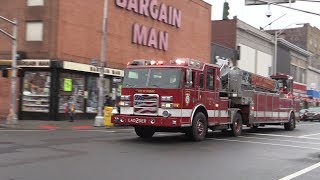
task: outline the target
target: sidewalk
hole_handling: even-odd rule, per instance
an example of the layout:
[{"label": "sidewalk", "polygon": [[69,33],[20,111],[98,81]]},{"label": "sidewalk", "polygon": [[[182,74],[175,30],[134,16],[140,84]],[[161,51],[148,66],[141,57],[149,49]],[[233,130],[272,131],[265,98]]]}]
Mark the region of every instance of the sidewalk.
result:
[{"label": "sidewalk", "polygon": [[9,125],[5,124],[5,121],[0,121],[0,128],[3,129],[9,129],[30,130],[57,130],[59,129],[70,130],[74,129],[75,130],[98,129],[107,129],[132,128],[130,127],[119,126],[107,127],[94,127],[94,120],[75,120],[74,122],[64,121],[60,121],[32,120],[19,120],[19,121],[18,125]]}]

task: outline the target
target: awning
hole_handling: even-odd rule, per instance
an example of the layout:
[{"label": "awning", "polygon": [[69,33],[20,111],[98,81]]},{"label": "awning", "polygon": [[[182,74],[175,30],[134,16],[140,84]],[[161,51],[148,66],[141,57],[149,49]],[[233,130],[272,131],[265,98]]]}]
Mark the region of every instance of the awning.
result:
[{"label": "awning", "polygon": [[307,95],[312,98],[320,98],[320,95],[318,91],[314,90],[307,90]]}]

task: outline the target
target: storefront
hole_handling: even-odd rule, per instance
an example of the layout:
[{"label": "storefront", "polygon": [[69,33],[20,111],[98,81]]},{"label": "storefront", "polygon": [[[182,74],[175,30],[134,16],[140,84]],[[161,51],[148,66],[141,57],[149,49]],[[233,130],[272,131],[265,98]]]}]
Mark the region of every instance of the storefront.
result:
[{"label": "storefront", "polygon": [[[95,66],[79,63],[65,61],[45,60],[21,60],[18,65],[20,69],[22,77],[20,79],[21,84],[20,88],[19,119],[62,120],[69,118],[65,112],[66,107],[69,101],[73,101],[75,105],[76,119],[90,119],[94,118],[97,112],[98,102],[98,90],[97,86],[98,80],[98,68]],[[115,102],[120,95],[121,89],[121,79],[123,75],[123,71],[117,69],[105,68],[104,71],[105,76],[103,86],[105,91],[104,94],[109,94]]]}]

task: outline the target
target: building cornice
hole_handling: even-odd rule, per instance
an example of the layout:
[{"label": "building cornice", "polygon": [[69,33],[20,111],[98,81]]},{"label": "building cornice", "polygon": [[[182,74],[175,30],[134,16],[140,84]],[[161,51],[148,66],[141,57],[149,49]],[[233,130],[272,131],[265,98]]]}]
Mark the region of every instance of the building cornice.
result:
[{"label": "building cornice", "polygon": [[280,43],[293,50],[309,57],[313,55],[314,54],[310,52],[305,50],[304,49],[299,47],[294,44],[290,43],[291,42],[284,40],[286,39],[280,38],[278,38],[278,40]]},{"label": "building cornice", "polygon": [[311,66],[308,66],[308,69],[315,72],[320,74],[320,70]]}]

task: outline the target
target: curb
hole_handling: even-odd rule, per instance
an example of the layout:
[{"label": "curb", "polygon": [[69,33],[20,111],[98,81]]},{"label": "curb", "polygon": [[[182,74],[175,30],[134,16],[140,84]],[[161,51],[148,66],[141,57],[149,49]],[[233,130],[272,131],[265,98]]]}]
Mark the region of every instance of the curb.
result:
[{"label": "curb", "polygon": [[93,129],[101,130],[105,129],[109,130],[116,129],[132,129],[132,127],[128,126],[114,126],[110,127],[106,126],[100,127],[96,127],[92,125],[81,124],[77,124],[71,125],[73,124],[68,125],[50,124],[42,123],[44,124],[36,124],[32,125],[22,124],[14,125],[0,124],[0,129],[3,130],[27,130],[95,130]]}]

